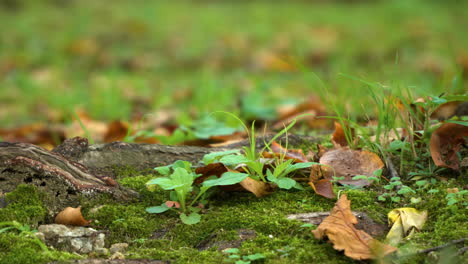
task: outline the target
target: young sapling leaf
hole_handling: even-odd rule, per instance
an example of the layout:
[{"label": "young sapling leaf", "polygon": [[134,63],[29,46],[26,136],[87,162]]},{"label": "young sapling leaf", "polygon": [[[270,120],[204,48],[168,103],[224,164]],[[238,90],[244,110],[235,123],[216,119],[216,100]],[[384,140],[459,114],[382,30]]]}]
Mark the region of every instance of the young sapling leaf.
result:
[{"label": "young sapling leaf", "polygon": [[154,213],[158,214],[156,213],[162,213],[168,211],[170,208],[164,203],[162,204],[160,205],[162,206],[157,206],[149,207],[145,209],[146,212],[154,214]]},{"label": "young sapling leaf", "polygon": [[220,178],[213,179],[211,180],[207,180],[203,182],[203,186],[208,187],[223,185],[231,185],[236,184],[248,177],[248,174],[244,173],[232,172],[224,172]]},{"label": "young sapling leaf", "polygon": [[218,152],[214,152],[206,154],[202,159],[203,164],[207,165],[219,161],[219,159],[225,156],[233,154],[239,154],[240,152],[241,151],[236,149],[234,150],[230,150]]},{"label": "young sapling leaf", "polygon": [[186,224],[190,225],[195,224],[201,221],[201,216],[197,213],[192,213],[188,215],[187,215],[184,213],[183,212],[180,216],[180,218],[184,224]]},{"label": "young sapling leaf", "polygon": [[250,160],[245,157],[246,156],[240,155],[226,155],[228,156],[224,156],[218,160],[220,162],[227,166],[231,166],[240,164],[245,163],[246,163]]},{"label": "young sapling leaf", "polygon": [[280,178],[275,182],[278,186],[280,188],[285,189],[289,189],[293,188],[296,184],[296,181],[290,178],[287,178],[283,177],[285,178]]}]

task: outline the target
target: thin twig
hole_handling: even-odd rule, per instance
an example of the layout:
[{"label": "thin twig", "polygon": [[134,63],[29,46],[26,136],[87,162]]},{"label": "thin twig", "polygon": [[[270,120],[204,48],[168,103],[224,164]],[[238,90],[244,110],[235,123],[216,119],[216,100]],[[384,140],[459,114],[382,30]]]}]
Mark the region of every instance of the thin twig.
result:
[{"label": "thin twig", "polygon": [[457,253],[457,255],[461,255],[465,253],[467,250],[468,252],[468,247],[464,247],[460,249],[459,249]]},{"label": "thin twig", "polygon": [[462,239],[453,240],[445,244],[438,246],[422,250],[419,251],[414,254],[425,254],[430,252],[439,250],[455,244],[463,243],[467,238],[460,238]]}]

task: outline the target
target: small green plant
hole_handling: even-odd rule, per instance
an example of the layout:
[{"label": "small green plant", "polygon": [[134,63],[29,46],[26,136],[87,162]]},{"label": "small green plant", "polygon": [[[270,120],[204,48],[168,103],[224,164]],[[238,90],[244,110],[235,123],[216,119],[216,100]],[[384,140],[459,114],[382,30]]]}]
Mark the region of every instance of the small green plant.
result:
[{"label": "small green plant", "polygon": [[0,222],[0,234],[3,233],[10,231],[18,231],[20,235],[23,235],[32,238],[33,240],[44,252],[49,253],[49,250],[45,244],[39,238],[34,235],[38,231],[33,229],[28,225],[19,223],[20,222],[14,221],[7,221],[5,222]]},{"label": "small green plant", "polygon": [[248,135],[250,145],[243,147],[242,153],[237,150],[227,151],[210,154],[203,159],[204,164],[208,164],[214,162],[220,162],[227,166],[242,166],[243,170],[246,171],[250,178],[256,180],[260,180],[264,182],[273,182],[283,189],[290,189],[292,188],[303,189],[302,186],[293,179],[285,176],[291,175],[289,174],[300,169],[306,168],[318,163],[312,162],[308,162],[292,164],[293,160],[284,160],[284,154],[282,153],[279,159],[275,161],[271,168],[267,168],[266,163],[262,158],[262,154],[265,150],[270,149],[271,144],[278,138],[284,134],[295,125],[296,120],[294,120],[280,131],[269,141],[264,143],[264,148],[257,150],[255,134],[255,123],[253,121],[250,129],[236,116],[231,113],[223,112],[222,113],[229,115],[241,123]]},{"label": "small green plant", "polygon": [[[263,178],[254,176],[253,179],[257,179],[268,181],[277,184],[279,188],[286,189],[296,188],[297,189],[303,189],[303,187],[292,178],[288,177],[298,170],[311,167],[314,164],[319,164],[314,162],[306,162],[293,164],[293,160],[285,160],[280,157],[271,165],[271,168],[266,168],[266,174]],[[239,150],[228,150],[228,151],[209,153],[203,159],[203,163],[208,164],[216,162],[222,163],[226,166],[231,167],[241,166],[244,164],[248,164],[256,166],[257,162],[249,160],[246,156],[241,154]],[[262,165],[258,165],[258,169],[264,169],[265,163],[259,159],[258,162]],[[249,168],[242,167],[248,171]]]},{"label": "small green plant", "polygon": [[407,196],[407,195],[416,193],[417,192],[408,186],[404,185],[403,184],[400,177],[393,177],[388,184],[383,186],[383,188],[387,191],[378,197],[378,201],[386,201],[389,197],[392,202],[393,202],[397,203],[401,201],[401,197]]},{"label": "small green plant", "polygon": [[258,260],[266,259],[265,258],[264,254],[259,253],[248,255],[240,255],[239,252],[240,252],[238,248],[230,248],[223,251],[224,252],[229,254],[227,262],[228,261],[233,262],[233,260],[235,264],[249,264]]},{"label": "small green plant", "polygon": [[378,169],[374,171],[373,172],[373,176],[359,175],[355,175],[357,176],[352,177],[352,180],[359,180],[363,179],[368,181],[371,182],[380,183],[380,178],[382,174],[382,169]]},{"label": "small green plant", "polygon": [[195,224],[199,222],[202,217],[198,213],[202,208],[194,206],[212,186],[229,185],[239,183],[249,175],[242,173],[225,172],[220,178],[209,178],[202,183],[201,186],[194,186],[195,179],[202,175],[196,174],[192,169],[191,163],[186,161],[177,161],[171,165],[154,168],[156,171],[166,177],[161,177],[153,179],[146,183],[148,189],[153,190],[155,185],[160,187],[165,190],[171,190],[170,197],[170,201],[163,203],[159,206],[150,207],[145,210],[149,213],[162,213],[171,210],[175,210],[179,212],[181,221],[186,224]]},{"label": "small green plant", "polygon": [[293,179],[287,176],[298,170],[306,168],[310,168],[313,164],[319,164],[315,162],[308,162],[292,164],[293,160],[285,160],[281,159],[276,161],[273,170],[267,169],[267,179],[271,182],[277,184],[279,188],[285,189],[289,189],[294,188],[302,190],[304,189],[300,184]]},{"label": "small green plant", "polygon": [[468,203],[464,197],[464,196],[468,194],[468,190],[464,190],[457,192],[449,193],[446,195],[447,205],[453,205],[458,203],[462,201],[462,205],[466,207],[467,205],[468,207]]}]

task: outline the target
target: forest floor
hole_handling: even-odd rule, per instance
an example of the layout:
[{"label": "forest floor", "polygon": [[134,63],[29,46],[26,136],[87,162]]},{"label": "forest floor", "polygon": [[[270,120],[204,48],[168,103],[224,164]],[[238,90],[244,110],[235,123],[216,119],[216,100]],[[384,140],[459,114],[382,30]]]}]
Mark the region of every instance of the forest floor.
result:
[{"label": "forest floor", "polygon": [[[279,1],[273,4],[262,1],[245,2],[211,1],[140,2],[117,0],[111,4],[100,1],[81,0],[60,2],[0,1],[0,23],[4,25],[0,39],[0,142],[25,142],[41,147],[47,153],[69,139],[77,136],[87,138],[91,146],[118,141],[133,144],[156,144],[220,149],[240,140],[250,139],[254,136],[288,134],[308,139],[300,143],[289,144],[285,141],[266,142],[266,149],[247,142],[245,149],[159,169],[113,165],[110,182],[137,192],[140,198],[130,201],[120,201],[108,195],[93,196],[79,195],[73,206],[81,206],[84,218],[91,220],[90,227],[106,232],[106,246],[116,243],[128,243],[125,260],[157,260],[173,263],[356,263],[366,254],[352,254],[356,236],[340,244],[328,233],[328,242],[317,234],[323,219],[314,224],[288,218],[291,214],[345,212],[341,198],[347,197],[359,223],[376,228],[369,231],[372,237],[395,248],[386,254],[376,253],[369,244],[364,243],[372,259],[386,263],[454,263],[466,261],[468,170],[467,144],[468,130],[468,35],[462,34],[468,26],[468,3],[451,1],[442,5],[435,1],[322,1],[318,3]],[[50,248],[46,251],[33,236],[39,225],[52,223],[47,195],[40,186],[24,183],[12,191],[0,194],[0,263],[62,263],[89,258],[107,259],[111,255],[75,254]],[[389,214],[394,208],[414,222],[425,222],[407,239],[389,243]],[[0,162],[0,184],[7,181],[8,164]],[[206,173],[206,166],[222,162],[222,173]],[[260,189],[246,187],[246,179],[264,184]],[[242,185],[243,191],[225,191],[235,183]],[[340,219],[349,227],[354,225],[352,217]],[[11,228],[13,221],[20,223],[21,228]],[[281,167],[292,169],[281,175]],[[206,178],[214,174],[221,178]],[[211,189],[202,194],[203,187]]]}]

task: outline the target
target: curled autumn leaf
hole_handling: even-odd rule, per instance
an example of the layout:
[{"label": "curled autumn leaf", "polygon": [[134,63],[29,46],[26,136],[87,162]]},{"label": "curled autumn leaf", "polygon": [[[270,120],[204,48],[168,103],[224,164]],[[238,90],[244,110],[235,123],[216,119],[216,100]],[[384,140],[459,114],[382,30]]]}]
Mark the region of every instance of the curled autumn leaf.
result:
[{"label": "curled autumn leaf", "polygon": [[291,159],[295,161],[293,162],[308,162],[308,160],[304,153],[303,153],[302,149],[287,149],[281,146],[281,145],[274,141],[270,146],[272,153],[268,153],[266,152],[262,154],[263,156],[267,158],[271,158],[277,156],[282,156],[286,159]]},{"label": "curled autumn leaf", "polygon": [[271,194],[274,190],[274,188],[268,183],[262,181],[258,181],[253,179],[249,177],[248,177],[243,180],[240,184],[244,189],[252,193],[257,197],[262,197]]},{"label": "curled autumn leaf", "polygon": [[465,138],[468,137],[468,126],[459,124],[451,123],[445,123],[433,132],[430,141],[430,150],[432,158],[436,166],[458,170],[460,166],[460,161],[457,155],[457,153],[465,142]]},{"label": "curled autumn leaf", "polygon": [[119,121],[114,121],[110,123],[109,122],[107,131],[104,136],[104,142],[108,142],[121,141],[127,136],[129,128],[129,124],[125,122]]},{"label": "curled autumn leaf", "polygon": [[202,167],[199,167],[195,169],[196,174],[202,174],[195,180],[194,184],[199,184],[201,183],[209,177],[212,176],[221,177],[221,175],[229,170],[225,165],[219,162],[215,162],[217,163],[211,163]]},{"label": "curled autumn leaf", "polygon": [[319,179],[321,180],[311,181],[310,180],[309,184],[315,192],[316,193],[322,196],[330,199],[334,199],[336,195],[335,194],[333,190],[333,185],[329,179]]},{"label": "curled autumn leaf", "polygon": [[458,101],[450,101],[452,102],[448,102],[441,105],[433,112],[432,113],[430,117],[433,119],[444,120],[451,118],[451,117],[456,115],[460,116],[463,115],[464,108],[468,108],[468,102]]},{"label": "curled autumn leaf", "polygon": [[310,128],[330,128],[331,123],[330,119],[322,118],[318,118],[318,117],[327,115],[325,106],[322,102],[319,97],[315,96],[311,96],[303,102],[299,104],[291,106],[286,106],[279,109],[277,111],[279,118],[272,126],[275,129],[280,129],[284,127],[284,124],[288,124],[294,120],[298,119],[302,122],[306,123]]},{"label": "curled autumn leaf", "polygon": [[[253,193],[257,197],[261,197],[269,194],[273,192],[274,190],[271,184],[264,182],[255,180],[249,177],[247,177],[238,184],[228,185],[224,185],[218,186],[224,191],[230,192],[247,191]],[[221,177],[224,173],[228,172],[237,173],[241,173],[240,171],[234,170],[227,168],[224,164],[220,163],[212,163],[205,166],[197,168],[195,172],[202,175],[195,180],[195,184],[199,184],[205,181],[208,177],[212,176]]]},{"label": "curled autumn leaf", "polygon": [[329,216],[323,220],[316,230],[312,231],[316,239],[322,239],[327,236],[336,250],[344,250],[344,254],[349,257],[356,260],[377,259],[396,251],[397,249],[389,245],[381,243],[365,232],[354,227],[358,222],[356,217],[353,214],[350,207],[351,203],[348,199],[346,195],[342,195],[332,210]]},{"label": "curled autumn leaf", "polygon": [[58,214],[55,218],[55,223],[58,224],[68,225],[79,226],[85,226],[89,225],[91,221],[89,220],[84,219],[84,218],[81,212],[81,206],[76,208],[70,207],[65,208],[65,209]]},{"label": "curled autumn leaf", "polygon": [[[332,143],[337,147],[341,146],[342,147],[348,146],[348,140],[354,140],[355,136],[355,134],[354,129],[350,128],[347,125],[344,129],[341,123],[335,121],[335,130],[333,134],[332,135]],[[349,133],[349,139],[347,139],[345,129],[350,132]]]}]

